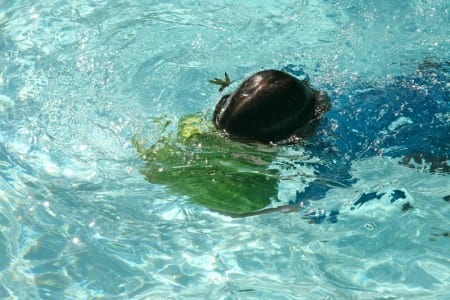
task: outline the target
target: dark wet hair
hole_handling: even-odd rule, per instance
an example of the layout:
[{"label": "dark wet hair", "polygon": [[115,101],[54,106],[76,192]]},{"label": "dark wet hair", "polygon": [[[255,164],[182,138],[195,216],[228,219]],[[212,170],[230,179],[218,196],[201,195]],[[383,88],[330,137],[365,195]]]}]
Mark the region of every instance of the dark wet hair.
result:
[{"label": "dark wet hair", "polygon": [[231,136],[264,142],[276,142],[290,137],[299,132],[329,108],[328,99],[322,94],[312,88],[307,81],[303,81],[287,73],[276,70],[264,70],[256,73],[246,79],[233,93],[223,96],[216,106],[213,117],[213,122],[217,128],[223,130]]}]

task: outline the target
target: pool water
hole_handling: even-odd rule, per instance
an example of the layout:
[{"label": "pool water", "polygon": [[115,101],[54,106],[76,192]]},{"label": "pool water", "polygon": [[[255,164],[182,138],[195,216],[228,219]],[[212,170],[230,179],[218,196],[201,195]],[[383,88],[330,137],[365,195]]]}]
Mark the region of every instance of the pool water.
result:
[{"label": "pool water", "polygon": [[[43,1],[0,1],[0,298],[13,299],[447,299],[450,288],[450,177],[448,169],[450,120],[449,80],[450,40],[450,6],[446,0],[382,1],[207,1]],[[175,193],[165,186],[149,183],[141,172],[144,162],[140,160],[131,141],[135,134],[151,143],[162,137],[157,118],[176,122],[185,115],[200,112],[208,115],[222,95],[208,80],[227,72],[237,82],[254,72],[268,68],[282,69],[301,77],[309,77],[312,85],[328,91],[333,107],[321,133],[330,139],[309,147],[283,147],[274,163],[291,162],[294,168],[283,168],[277,194],[282,202],[305,202],[304,210],[291,214],[273,213],[234,219],[191,202],[188,196]],[[437,168],[428,160],[406,166],[407,149],[415,149],[440,162]]]}]

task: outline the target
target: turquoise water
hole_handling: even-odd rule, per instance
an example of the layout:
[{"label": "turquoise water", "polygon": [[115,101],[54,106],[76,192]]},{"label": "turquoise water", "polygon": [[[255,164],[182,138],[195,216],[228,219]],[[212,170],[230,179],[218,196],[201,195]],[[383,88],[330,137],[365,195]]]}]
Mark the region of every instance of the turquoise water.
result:
[{"label": "turquoise water", "polygon": [[[404,167],[394,158],[374,156],[353,160],[350,172],[358,181],[350,187],[335,187],[310,207],[316,211],[341,210],[337,223],[308,224],[301,213],[283,214],[276,213],[238,219],[227,217],[191,203],[187,197],[174,194],[164,187],[148,183],[139,171],[142,166],[130,141],[133,133],[155,141],[160,133],[152,118],[164,116],[175,121],[187,113],[211,111],[221,95],[206,81],[227,72],[238,81],[257,70],[301,64],[315,86],[331,86],[334,94],[345,94],[358,81],[379,88],[396,76],[412,76],[424,61],[449,61],[450,22],[448,1],[245,1],[179,1],[168,4],[161,1],[0,1],[0,297],[8,299],[442,299],[449,299],[450,281],[450,207],[443,197],[450,194],[450,174]],[[298,174],[314,175],[310,168],[303,165],[280,181],[279,198],[288,202],[304,182]],[[401,189],[407,198],[392,203],[387,196],[352,210],[352,204],[363,192],[388,192]],[[302,149],[285,149],[284,159],[303,157]],[[402,213],[401,206],[408,200],[415,209]],[[440,117],[449,121],[449,111],[442,111]]]}]

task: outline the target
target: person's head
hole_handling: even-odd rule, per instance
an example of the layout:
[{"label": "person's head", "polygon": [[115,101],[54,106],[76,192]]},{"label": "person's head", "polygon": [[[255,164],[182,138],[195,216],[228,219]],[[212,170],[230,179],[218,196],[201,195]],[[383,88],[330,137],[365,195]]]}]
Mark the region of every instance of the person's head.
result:
[{"label": "person's head", "polygon": [[323,94],[311,88],[307,81],[303,81],[287,73],[276,70],[265,70],[254,74],[245,80],[233,93],[223,96],[214,110],[213,121],[216,127],[235,137],[265,142],[276,142],[290,137],[301,131],[322,114],[328,110],[329,102]]}]

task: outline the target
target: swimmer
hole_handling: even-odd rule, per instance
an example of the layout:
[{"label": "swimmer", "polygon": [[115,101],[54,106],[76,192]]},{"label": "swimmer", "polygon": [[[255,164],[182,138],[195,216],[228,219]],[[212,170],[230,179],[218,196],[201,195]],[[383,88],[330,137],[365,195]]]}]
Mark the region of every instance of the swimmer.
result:
[{"label": "swimmer", "polygon": [[[227,215],[242,217],[274,212],[285,212],[298,211],[302,203],[321,199],[332,187],[350,187],[357,181],[350,172],[352,161],[369,157],[384,156],[404,158],[403,164],[414,163],[410,158],[423,157],[434,162],[430,170],[436,172],[446,172],[449,159],[449,131],[443,112],[448,105],[444,79],[435,84],[433,76],[410,79],[399,78],[381,88],[362,88],[358,84],[339,94],[329,93],[340,108],[329,111],[330,106],[327,94],[314,90],[308,82],[282,71],[267,70],[255,73],[246,79],[231,93],[224,95],[219,101],[210,117],[200,114],[183,117],[178,123],[178,128],[175,133],[163,134],[161,139],[147,148],[134,137],[133,141],[138,153],[147,163],[141,171],[149,182],[167,187],[172,192],[188,197],[190,201]],[[321,158],[308,164],[318,176],[302,190],[293,192],[293,198],[287,205],[278,199],[278,185],[280,181],[280,170],[272,164],[279,153],[280,145],[299,145],[312,157]],[[378,191],[364,191],[356,203],[363,204],[378,198]],[[220,85],[221,92],[233,82],[226,73],[224,80],[216,78],[210,82]],[[427,94],[405,83],[421,83],[430,87]],[[408,201],[394,186],[392,203],[399,197]],[[325,216],[320,216],[312,221],[320,223]],[[287,66],[285,71],[301,76]],[[334,219],[337,212],[328,216]],[[293,165],[304,163],[292,161]],[[384,105],[389,98],[389,105]]]},{"label": "swimmer", "polygon": [[[147,149],[136,138],[132,139],[138,153],[148,164],[141,170],[150,182],[166,186],[173,192],[189,196],[190,200],[216,211],[233,216],[248,216],[273,204],[279,202],[277,197],[279,177],[279,170],[270,166],[279,151],[274,145],[297,142],[311,133],[322,114],[328,110],[329,102],[325,94],[314,90],[310,84],[284,72],[275,70],[267,70],[256,73],[244,80],[233,93],[223,96],[218,103],[211,119],[199,114],[182,118],[175,136],[165,137]],[[224,80],[216,78],[210,82],[220,85],[222,90],[232,82],[226,73]],[[266,212],[278,210],[273,207]],[[287,208],[280,208],[281,212]]]}]

